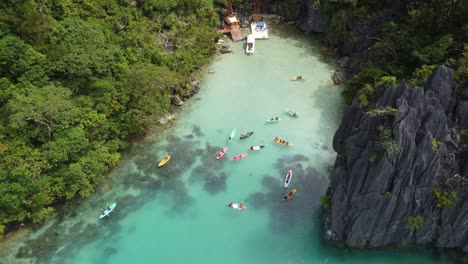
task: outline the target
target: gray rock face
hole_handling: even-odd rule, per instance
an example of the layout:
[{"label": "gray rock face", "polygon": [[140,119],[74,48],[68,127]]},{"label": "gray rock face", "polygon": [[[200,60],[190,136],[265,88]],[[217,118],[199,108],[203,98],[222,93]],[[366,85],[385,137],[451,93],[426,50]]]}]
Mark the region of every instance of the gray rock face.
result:
[{"label": "gray rock face", "polygon": [[[333,146],[338,154],[327,193],[331,198],[331,207],[325,213],[325,223],[323,235],[329,241],[344,241],[348,246],[359,247],[404,246],[412,244],[433,244],[439,247],[456,248],[468,252],[468,178],[464,173],[468,171],[465,164],[468,159],[468,141],[463,141],[457,132],[461,122],[468,122],[468,101],[457,102],[455,83],[448,68],[438,66],[423,88],[413,89],[403,82],[398,86],[387,88],[376,102],[376,106],[384,108],[388,106],[398,109],[398,114],[373,116],[359,109],[356,103],[351,105],[343,117],[341,125],[334,137]],[[459,197],[450,207],[438,208],[433,193],[436,187],[442,190],[455,191]],[[422,216],[424,220],[420,228],[412,229],[408,223],[408,216]],[[383,134],[384,129],[393,135],[390,141],[385,141]],[[389,145],[397,146],[391,152]]]},{"label": "gray rock face", "polygon": [[328,28],[324,18],[320,10],[313,7],[313,1],[311,0],[307,0],[305,5],[306,7],[307,13],[305,17],[306,18],[303,22],[302,20],[299,24],[299,27],[304,31],[308,33],[314,32],[317,33],[326,33]]}]

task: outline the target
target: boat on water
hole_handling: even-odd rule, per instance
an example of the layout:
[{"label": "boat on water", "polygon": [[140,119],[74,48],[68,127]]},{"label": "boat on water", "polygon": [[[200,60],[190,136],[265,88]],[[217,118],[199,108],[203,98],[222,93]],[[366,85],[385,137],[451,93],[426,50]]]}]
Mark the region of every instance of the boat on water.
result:
[{"label": "boat on water", "polygon": [[112,204],[107,206],[105,210],[103,209],[101,209],[100,219],[104,218],[108,216],[109,216],[109,214],[113,211],[117,204],[116,203],[112,203]]},{"label": "boat on water", "polygon": [[280,144],[284,146],[291,147],[294,145],[290,143],[289,142],[276,137],[272,139],[279,144]]},{"label": "boat on water", "polygon": [[257,151],[262,149],[266,146],[263,145],[259,145],[261,146],[251,146],[249,149],[249,151]]},{"label": "boat on water", "polygon": [[246,44],[246,52],[248,55],[252,55],[255,51],[255,38],[253,34],[249,34],[247,37]]},{"label": "boat on water", "polygon": [[290,80],[295,81],[301,81],[305,80],[303,76],[302,75],[298,75],[294,77]]},{"label": "boat on water", "polygon": [[239,154],[234,156],[230,159],[233,160],[239,160],[244,158],[249,154]]},{"label": "boat on water", "polygon": [[224,147],[217,155],[217,159],[218,159],[222,158],[225,154],[228,148],[226,147]]},{"label": "boat on water", "polygon": [[285,111],[285,113],[293,117],[298,117],[298,116],[297,112],[290,110],[292,109],[287,108],[283,111]]},{"label": "boat on water", "polygon": [[295,188],[291,190],[288,194],[283,197],[283,201],[286,201],[292,199],[292,197],[296,194],[297,190]]},{"label": "boat on water", "polygon": [[221,53],[228,53],[232,52],[232,48],[229,46],[231,45],[225,44],[223,45],[222,45],[221,49]]},{"label": "boat on water", "polygon": [[284,183],[284,187],[287,188],[291,181],[292,177],[292,170],[289,170],[285,178]]},{"label": "boat on water", "polygon": [[245,139],[251,136],[251,134],[252,136],[254,132],[249,132],[245,134],[241,134],[240,139]]},{"label": "boat on water", "polygon": [[238,210],[242,210],[248,208],[242,203],[232,203],[232,202],[227,205],[227,206],[234,209]]},{"label": "boat on water", "polygon": [[271,118],[265,121],[268,123],[276,123],[280,121],[281,119],[282,118],[274,117],[276,118]]},{"label": "boat on water", "polygon": [[158,165],[158,167],[162,167],[163,166],[171,159],[171,155],[166,155],[166,156],[163,160],[162,159]]},{"label": "boat on water", "polygon": [[267,39],[269,38],[268,33],[269,32],[265,22],[263,21],[258,21],[260,22],[255,22],[251,23],[251,31],[254,36],[255,39]]},{"label": "boat on water", "polygon": [[228,140],[229,144],[234,138],[236,133],[236,129],[234,129],[231,133]]}]

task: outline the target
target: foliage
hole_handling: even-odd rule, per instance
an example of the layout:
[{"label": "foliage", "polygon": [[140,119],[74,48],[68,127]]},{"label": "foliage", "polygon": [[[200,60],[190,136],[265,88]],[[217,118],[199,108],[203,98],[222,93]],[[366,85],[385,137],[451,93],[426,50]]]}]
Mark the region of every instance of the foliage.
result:
[{"label": "foliage", "polygon": [[324,195],[320,197],[320,202],[323,208],[327,210],[331,207],[331,196],[329,195]]},{"label": "foliage", "polygon": [[458,199],[458,198],[457,194],[453,191],[447,192],[449,191],[444,191],[439,188],[434,188],[432,193],[435,201],[436,201],[436,206],[439,208],[447,208],[453,205]]},{"label": "foliage", "polygon": [[413,87],[421,85],[432,71],[433,67],[443,64],[453,67],[455,78],[460,87],[465,87],[468,82],[466,46],[467,32],[466,17],[468,17],[468,6],[464,1],[454,0],[446,1],[438,0],[432,1],[416,0],[397,4],[393,1],[360,1],[322,0],[319,5],[329,24],[327,39],[331,45],[341,48],[343,54],[354,58],[353,69],[355,76],[347,83],[343,93],[347,104],[358,98],[361,102],[372,101],[366,90],[366,98],[358,91],[367,84],[374,87],[377,80],[386,75],[396,77],[397,80],[406,79]]},{"label": "foliage", "polygon": [[385,108],[381,107],[377,107],[372,109],[367,112],[368,115],[374,117],[378,116],[397,115],[399,112],[399,110],[394,108],[390,106],[386,106]]},{"label": "foliage", "polygon": [[386,199],[387,198],[390,198],[391,196],[391,192],[387,191],[385,194]]},{"label": "foliage", "polygon": [[392,132],[390,128],[383,125],[381,125],[377,127],[377,128],[379,132],[379,136],[378,140],[381,145],[385,150],[388,155],[393,156],[398,156],[400,153],[400,148],[393,137],[393,136]]},{"label": "foliage", "polygon": [[437,65],[422,65],[421,68],[417,68],[412,75],[411,79],[407,82],[414,88],[418,87],[416,86],[421,86],[429,77],[432,73],[436,66]]},{"label": "foliage", "polygon": [[[154,125],[159,116],[169,111],[171,94],[184,93],[185,85],[195,70],[209,61],[215,50],[217,16],[211,0],[171,0],[127,1],[39,1],[0,1],[0,161],[0,233],[13,222],[26,221],[41,222],[53,209],[55,204],[77,197],[89,196],[111,168],[117,164],[121,151],[130,135],[142,133],[150,126]],[[172,50],[167,49],[166,43],[173,43]]]},{"label": "foliage", "polygon": [[441,143],[440,141],[434,138],[433,140],[432,138],[432,143],[433,149],[437,152],[439,149],[439,147]]},{"label": "foliage", "polygon": [[408,228],[412,230],[417,230],[421,228],[423,226],[424,222],[424,217],[421,215],[406,215],[404,219]]}]

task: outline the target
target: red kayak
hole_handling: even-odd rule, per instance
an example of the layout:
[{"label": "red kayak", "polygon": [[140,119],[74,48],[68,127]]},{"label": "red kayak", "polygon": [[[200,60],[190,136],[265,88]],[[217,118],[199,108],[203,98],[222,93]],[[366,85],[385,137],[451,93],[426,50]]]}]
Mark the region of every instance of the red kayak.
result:
[{"label": "red kayak", "polygon": [[239,160],[246,157],[248,155],[246,154],[239,154],[234,156],[230,159],[233,160]]},{"label": "red kayak", "polygon": [[228,148],[226,147],[224,147],[217,155],[217,159],[218,159],[222,158],[225,154]]},{"label": "red kayak", "polygon": [[284,195],[283,201],[289,200],[295,195],[297,190],[296,189],[292,189],[285,197]]}]

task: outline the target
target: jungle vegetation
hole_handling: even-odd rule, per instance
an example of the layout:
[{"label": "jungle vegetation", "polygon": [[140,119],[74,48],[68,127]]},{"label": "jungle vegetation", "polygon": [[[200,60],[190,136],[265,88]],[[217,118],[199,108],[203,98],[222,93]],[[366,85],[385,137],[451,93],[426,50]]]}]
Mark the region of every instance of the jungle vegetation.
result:
[{"label": "jungle vegetation", "polygon": [[345,85],[344,98],[349,103],[359,96],[360,106],[366,108],[363,102],[370,101],[378,88],[382,78],[394,78],[399,81],[404,79],[414,87],[422,85],[436,66],[445,65],[452,69],[459,88],[462,89],[468,87],[468,0],[434,0],[430,1],[422,0],[401,1],[387,0],[314,0],[312,4],[322,9],[329,26],[326,35],[327,42],[332,46],[338,47],[342,50],[350,51],[352,59],[351,63],[355,65],[354,75],[349,82]]},{"label": "jungle vegetation", "polygon": [[215,51],[215,39],[219,36],[216,30],[219,20],[216,10],[211,0],[26,0],[6,0],[0,2],[0,237],[6,227],[25,221],[39,222],[54,210],[54,205],[78,197],[88,197],[103,179],[105,174],[117,163],[120,157],[119,151],[126,147],[129,136],[142,133],[170,108],[170,95],[184,93],[184,85],[193,72],[209,61]]}]

